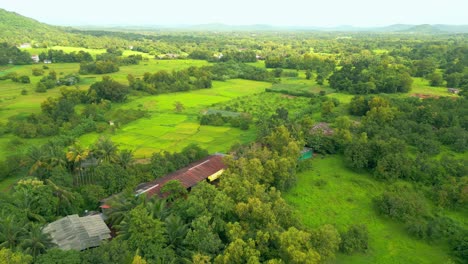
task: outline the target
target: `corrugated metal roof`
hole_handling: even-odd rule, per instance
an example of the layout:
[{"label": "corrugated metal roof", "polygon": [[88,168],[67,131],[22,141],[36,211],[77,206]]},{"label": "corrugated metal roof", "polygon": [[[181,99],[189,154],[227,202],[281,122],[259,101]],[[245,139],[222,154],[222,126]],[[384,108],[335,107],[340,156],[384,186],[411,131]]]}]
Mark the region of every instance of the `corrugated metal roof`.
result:
[{"label": "corrugated metal roof", "polygon": [[44,228],[43,232],[50,234],[53,242],[58,245],[58,247],[64,250],[68,250],[72,249],[80,251],[89,248],[99,246],[101,240],[110,238],[110,230],[104,222],[101,215],[95,215],[80,217],[75,214],[63,218],[49,224]]},{"label": "corrugated metal roof", "polygon": [[156,194],[160,195],[160,190],[167,182],[172,180],[176,180],[180,181],[182,185],[187,189],[196,185],[197,183],[206,179],[210,176],[222,170],[226,167],[222,160],[223,155],[216,154],[190,164],[186,167],[169,174],[163,177],[148,183],[140,184],[137,188],[136,194],[139,195],[146,193],[148,197],[150,197]]}]

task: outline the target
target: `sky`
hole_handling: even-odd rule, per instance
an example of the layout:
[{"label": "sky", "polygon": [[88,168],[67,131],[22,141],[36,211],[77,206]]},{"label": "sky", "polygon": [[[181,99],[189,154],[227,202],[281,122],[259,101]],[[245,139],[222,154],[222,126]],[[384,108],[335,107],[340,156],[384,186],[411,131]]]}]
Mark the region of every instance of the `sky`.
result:
[{"label": "sky", "polygon": [[347,25],[362,27],[384,26],[394,24],[441,24],[468,25],[468,0],[315,0],[179,0],[74,0],[0,0],[0,7],[49,24],[74,26],[81,25],[193,25],[213,23],[219,23],[231,25],[242,25],[263,24],[281,26],[308,26],[329,27]]}]

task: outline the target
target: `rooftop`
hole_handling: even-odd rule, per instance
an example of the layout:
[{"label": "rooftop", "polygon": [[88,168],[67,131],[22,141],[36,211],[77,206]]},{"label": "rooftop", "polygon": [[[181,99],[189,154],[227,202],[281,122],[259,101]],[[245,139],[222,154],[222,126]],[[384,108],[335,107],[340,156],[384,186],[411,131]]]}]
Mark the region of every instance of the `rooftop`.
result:
[{"label": "rooftop", "polygon": [[219,154],[215,154],[207,157],[201,160],[194,162],[183,168],[167,175],[163,177],[147,183],[140,184],[137,188],[136,195],[140,195],[146,193],[149,198],[155,194],[160,195],[160,190],[167,182],[172,180],[176,180],[180,181],[182,185],[187,189],[196,185],[197,183],[206,179],[210,176],[220,172],[225,169],[225,165],[222,160],[223,156]]},{"label": "rooftop", "polygon": [[50,234],[53,242],[58,245],[59,248],[63,250],[68,250],[72,249],[80,251],[85,249],[99,246],[101,241],[102,240],[110,238],[110,230],[104,222],[101,215],[95,215],[80,217],[76,215],[70,215],[49,224],[43,229],[43,232]]}]

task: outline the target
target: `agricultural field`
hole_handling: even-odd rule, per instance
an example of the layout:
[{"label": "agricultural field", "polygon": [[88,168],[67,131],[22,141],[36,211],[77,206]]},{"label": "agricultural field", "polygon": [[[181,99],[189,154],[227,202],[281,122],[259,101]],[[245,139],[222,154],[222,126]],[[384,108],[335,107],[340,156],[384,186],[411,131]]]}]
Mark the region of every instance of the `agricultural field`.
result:
[{"label": "agricultural field", "polygon": [[[369,231],[369,248],[367,252],[352,255],[338,254],[336,263],[379,263],[384,264],[389,263],[450,263],[450,257],[447,253],[446,245],[436,244],[429,244],[425,241],[417,240],[409,236],[404,229],[404,226],[377,214],[374,208],[373,199],[381,194],[385,189],[388,183],[375,180],[367,173],[357,173],[350,170],[346,167],[342,156],[328,156],[324,158],[317,156],[312,162],[312,169],[299,174],[296,185],[284,194],[284,198],[291,204],[307,228],[316,228],[325,224],[331,224],[336,226],[338,230],[344,230],[353,224],[365,224]],[[458,219],[464,217],[456,214]]]},{"label": "agricultural field", "polygon": [[227,102],[223,102],[212,105],[209,109],[235,112],[240,113],[249,113],[253,118],[257,120],[262,117],[269,116],[275,113],[276,109],[281,107],[287,109],[289,113],[289,115],[293,117],[303,112],[310,100],[310,98],[290,96],[277,93],[262,93],[250,96],[240,97]]},{"label": "agricultural field", "polygon": [[[43,76],[32,76],[32,69],[42,67],[42,63],[35,65],[31,65],[7,67],[0,70],[0,76],[10,73],[15,72],[21,75],[25,75],[29,76],[31,80],[31,84],[23,84],[14,82],[10,80],[0,81],[0,122],[7,122],[9,117],[20,114],[36,113],[40,111],[40,104],[49,97],[55,97],[59,95],[60,91],[59,87],[48,90],[46,93],[39,93],[35,92],[35,86]],[[179,70],[193,66],[200,66],[207,65],[207,62],[198,60],[160,60],[150,59],[152,60],[143,61],[138,65],[124,66],[120,67],[120,71],[112,74],[105,74],[122,83],[127,83],[127,75],[132,74],[137,77],[142,76],[145,72],[149,72],[153,73],[157,71],[164,70],[170,71],[175,70]],[[58,77],[73,73],[79,72],[79,63],[56,63],[48,65],[49,69],[45,71],[44,75],[47,75],[49,71],[54,70]],[[103,75],[81,75],[81,80],[78,86],[80,89],[87,90],[91,84],[101,79]],[[27,90],[27,95],[20,95],[23,89]]]},{"label": "agricultural field", "polygon": [[[150,112],[149,117],[140,119],[123,126],[112,133],[108,132],[103,134],[94,133],[84,135],[77,140],[83,145],[91,145],[101,136],[108,136],[122,148],[134,150],[136,158],[148,158],[151,154],[160,150],[177,151],[194,142],[211,153],[218,152],[226,152],[235,143],[246,143],[254,140],[256,135],[255,128],[245,131],[236,128],[226,127],[200,126],[198,119],[200,113],[212,104],[229,101],[237,97],[250,95],[262,92],[271,84],[267,83],[235,79],[224,82],[213,82],[213,88],[186,92],[132,98],[126,103],[116,106],[122,109],[140,109]],[[180,112],[175,112],[174,105],[177,101],[183,104],[184,110]]]}]

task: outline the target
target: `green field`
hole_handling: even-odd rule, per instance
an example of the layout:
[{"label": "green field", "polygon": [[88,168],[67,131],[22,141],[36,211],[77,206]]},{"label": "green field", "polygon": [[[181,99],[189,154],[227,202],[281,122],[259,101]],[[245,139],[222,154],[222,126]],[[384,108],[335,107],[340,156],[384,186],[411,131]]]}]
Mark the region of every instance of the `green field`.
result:
[{"label": "green field", "polygon": [[296,186],[284,194],[284,198],[291,204],[306,226],[310,228],[315,228],[325,224],[333,224],[341,231],[346,230],[351,224],[366,224],[369,230],[369,250],[365,253],[350,255],[339,254],[335,263],[382,263],[386,264],[403,263],[451,263],[450,258],[447,254],[448,250],[445,245],[431,244],[413,238],[408,235],[402,225],[378,215],[373,207],[372,199],[382,193],[388,183],[376,181],[367,173],[357,173],[346,169],[342,156],[329,156],[325,158],[316,157],[313,161],[312,169],[299,174]]},{"label": "green field", "polygon": [[[15,72],[21,75],[28,75],[31,80],[31,84],[22,84],[13,82],[10,80],[0,81],[0,122],[7,122],[10,117],[20,114],[36,113],[40,111],[40,104],[49,97],[55,97],[59,95],[59,87],[48,90],[46,93],[36,93],[34,88],[43,76],[32,76],[32,69],[42,67],[42,63],[37,65],[13,66],[0,69],[0,76],[10,72]],[[145,72],[149,72],[153,73],[160,70],[165,70],[169,71],[185,69],[191,66],[200,66],[207,65],[207,62],[198,60],[159,60],[151,59],[146,61],[142,61],[139,65],[125,66],[120,67],[120,71],[112,74],[105,74],[122,83],[127,83],[127,75],[132,74],[138,77],[142,76]],[[50,69],[45,71],[46,76],[49,70],[54,70],[58,75],[58,77],[73,73],[79,72],[79,63],[57,63],[48,65]],[[80,84],[78,86],[82,89],[88,89],[91,84],[101,79],[103,75],[82,75]],[[20,95],[23,89],[28,91],[28,95]]]},{"label": "green field", "polygon": [[[147,158],[153,153],[160,150],[177,151],[192,143],[196,143],[210,152],[226,152],[235,143],[244,143],[254,140],[256,135],[254,128],[244,131],[236,128],[226,127],[200,126],[198,120],[199,113],[213,104],[231,100],[236,97],[249,95],[261,92],[271,84],[259,82],[235,79],[224,82],[213,82],[213,88],[180,93],[176,93],[132,98],[126,103],[117,106],[117,108],[128,109],[142,109],[149,112],[150,116],[130,123],[111,133],[98,134],[98,133],[87,134],[79,138],[79,142],[84,145],[90,145],[103,135],[108,136],[122,148],[134,150],[136,158]],[[174,102],[181,102],[185,108],[181,113],[175,113],[174,108]]]},{"label": "green field", "polygon": [[418,78],[416,76],[413,80],[412,91],[411,89],[410,94],[415,95],[415,94],[433,96],[446,96],[457,97],[457,95],[449,93],[448,92],[446,87],[432,87],[429,85],[429,81],[422,78]]},{"label": "green field", "polygon": [[[199,127],[198,116],[201,110],[213,104],[230,100],[234,98],[264,91],[270,84],[258,82],[239,80],[232,80],[225,82],[214,82],[214,87],[210,89],[181,93],[152,96],[131,97],[126,104],[115,105],[116,108],[133,109],[143,108],[151,113],[149,118],[136,121],[118,130],[111,137],[123,147],[136,150],[136,157],[148,157],[155,151],[162,149],[176,151],[191,143],[198,143],[212,152],[228,150],[231,145],[237,142],[246,142],[255,139],[255,127],[245,132],[238,129],[223,127]],[[21,75],[28,75],[31,80],[31,84],[20,84],[10,80],[0,81],[0,123],[6,125],[11,117],[20,115],[26,116],[32,113],[40,113],[40,104],[49,97],[58,97],[61,89],[57,87],[49,90],[45,93],[34,92],[36,84],[43,76],[32,76],[32,68],[43,67],[40,65],[11,66],[0,69],[0,76],[10,72],[15,72]],[[126,84],[128,73],[138,77],[147,72],[153,73],[160,70],[179,70],[194,66],[208,65],[206,61],[196,60],[160,60],[151,59],[142,61],[139,65],[122,66],[119,72],[108,74],[118,81]],[[22,152],[30,143],[39,144],[47,141],[47,138],[33,139],[19,139],[15,136],[8,134],[0,137],[0,159],[4,159],[11,151]],[[56,63],[48,65],[50,69],[56,71],[59,76],[79,72],[79,63]],[[82,79],[78,87],[86,91],[92,83],[101,79],[102,75],[81,75]],[[80,140],[87,144],[93,143],[100,135],[96,134],[84,135]],[[174,113],[174,103],[177,101],[181,101],[186,109],[181,113]],[[23,89],[28,91],[27,95],[20,95]],[[23,143],[12,147],[12,142]]]}]

